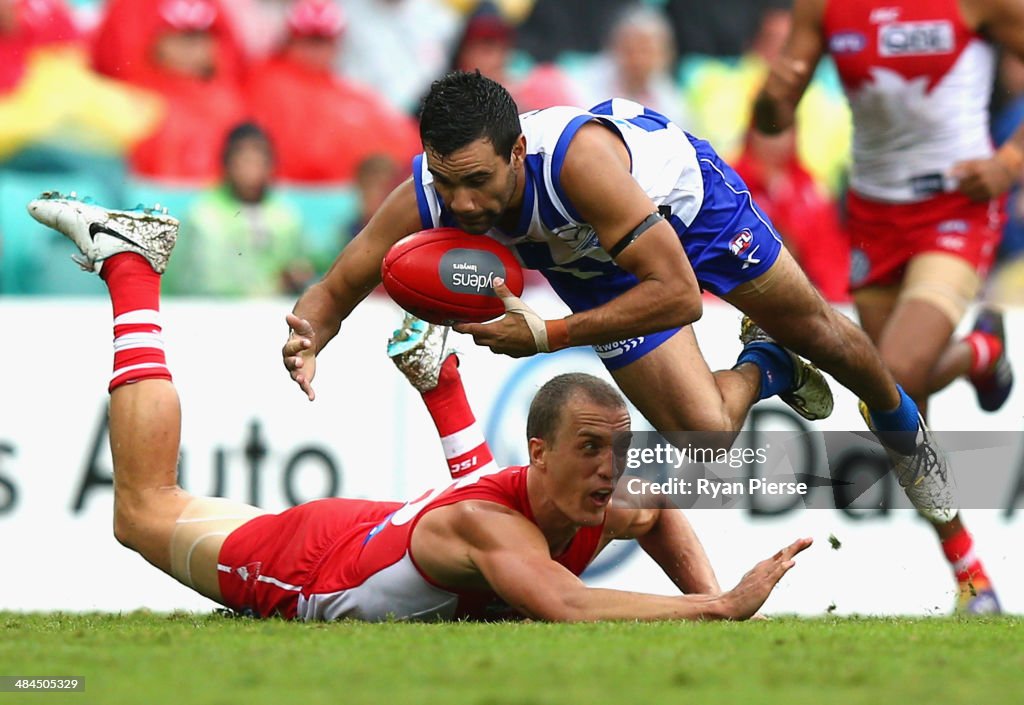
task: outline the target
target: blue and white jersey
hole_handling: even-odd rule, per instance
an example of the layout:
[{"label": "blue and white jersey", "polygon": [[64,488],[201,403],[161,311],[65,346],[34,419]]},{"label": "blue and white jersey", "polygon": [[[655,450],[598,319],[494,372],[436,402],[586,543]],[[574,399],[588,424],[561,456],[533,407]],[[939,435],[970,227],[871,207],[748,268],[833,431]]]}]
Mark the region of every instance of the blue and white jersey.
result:
[{"label": "blue and white jersey", "polygon": [[[526,142],[525,176],[522,216],[516,232],[506,233],[494,227],[487,235],[510,247],[524,266],[531,269],[566,272],[583,279],[618,269],[599,244],[593,228],[584,221],[565,194],[561,184],[561,171],[569,144],[581,126],[595,119],[617,131],[628,148],[632,162],[632,175],[657,206],[665,206],[687,226],[693,222],[702,205],[704,185],[697,159],[697,150],[688,135],[665,117],[631,101],[614,99],[587,111],[569,107],[557,107],[529,112],[520,117]],[[424,227],[457,226],[435,191],[424,155],[415,157],[413,170],[421,219]]]},{"label": "blue and white jersey", "polygon": [[[632,176],[675,230],[701,286],[720,296],[767,271],[779,255],[781,240],[769,222],[753,203],[746,185],[706,142],[693,137],[660,114],[630,100],[611,99],[587,111],[568,107],[555,107],[522,114],[521,123],[526,142],[525,179],[521,215],[514,233],[492,228],[486,235],[508,246],[524,267],[541,271],[559,296],[575,311],[587,310],[605,303],[638,283],[635,277],[615,264],[599,243],[597,235],[567,197],[561,183],[561,172],[571,140],[582,125],[595,120],[617,132],[630,154]],[[434,188],[425,155],[414,157],[413,172],[417,202],[423,228],[459,227]],[[675,333],[674,329],[634,344],[636,339],[595,348],[611,369],[638,358]]]}]

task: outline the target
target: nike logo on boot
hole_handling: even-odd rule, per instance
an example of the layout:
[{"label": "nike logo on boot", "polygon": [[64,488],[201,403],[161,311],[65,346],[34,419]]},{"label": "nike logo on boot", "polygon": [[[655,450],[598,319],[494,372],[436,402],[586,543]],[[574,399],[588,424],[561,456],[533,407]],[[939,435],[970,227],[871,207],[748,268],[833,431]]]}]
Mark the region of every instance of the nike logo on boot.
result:
[{"label": "nike logo on boot", "polygon": [[91,223],[89,227],[90,236],[95,242],[96,235],[101,233],[106,234],[129,244],[143,250],[147,249],[138,243],[116,231],[100,223]]}]

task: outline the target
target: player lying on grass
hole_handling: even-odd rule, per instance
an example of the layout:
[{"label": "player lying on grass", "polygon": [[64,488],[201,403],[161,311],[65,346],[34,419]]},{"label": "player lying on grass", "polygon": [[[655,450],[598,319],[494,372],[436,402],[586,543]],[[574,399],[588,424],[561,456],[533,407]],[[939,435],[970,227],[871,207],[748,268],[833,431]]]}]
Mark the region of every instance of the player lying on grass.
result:
[{"label": "player lying on grass", "polygon": [[[800,539],[753,567],[732,591],[721,592],[703,549],[680,510],[630,508],[611,501],[630,418],[622,399],[609,384],[585,374],[560,375],[543,387],[532,403],[528,422],[529,466],[497,469],[466,402],[454,356],[442,361],[439,331],[410,320],[388,350],[421,392],[438,427],[455,480],[406,504],[334,498],[310,502],[277,514],[221,498],[194,497],[176,485],[181,407],[164,357],[159,311],[159,283],[176,237],[177,221],[163,214],[139,211],[112,211],[49,193],[28,205],[33,217],[67,235],[80,249],[82,266],[98,271],[110,291],[114,320],[114,368],[110,383],[110,441],[114,464],[114,531],[116,539],[174,578],[224,606],[254,615],[304,619],[410,619],[489,618],[519,615],[554,621],[618,619],[744,619],[753,616],[811,539]],[[613,539],[635,538],[687,595],[665,596],[589,588],[577,577],[596,554]]]}]

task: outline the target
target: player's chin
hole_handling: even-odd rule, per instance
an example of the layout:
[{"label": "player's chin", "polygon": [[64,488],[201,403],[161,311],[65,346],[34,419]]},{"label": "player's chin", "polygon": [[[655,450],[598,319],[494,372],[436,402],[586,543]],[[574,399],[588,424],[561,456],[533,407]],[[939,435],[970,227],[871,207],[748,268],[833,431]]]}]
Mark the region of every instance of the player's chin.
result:
[{"label": "player's chin", "polygon": [[584,526],[600,525],[604,521],[605,513],[610,503],[610,496],[606,495],[599,495],[597,493],[588,495],[584,498],[575,522],[579,525]]},{"label": "player's chin", "polygon": [[478,224],[471,221],[470,223],[460,222],[461,229],[465,232],[472,235],[485,235],[491,228],[490,224]]},{"label": "player's chin", "polygon": [[601,509],[600,511],[594,512],[595,511],[581,512],[575,519],[575,524],[582,527],[587,526],[599,526],[605,521],[605,509]]},{"label": "player's chin", "polygon": [[456,219],[459,226],[464,232],[475,235],[482,235],[487,233],[493,226],[495,221],[488,217],[480,217],[466,220],[462,219]]}]

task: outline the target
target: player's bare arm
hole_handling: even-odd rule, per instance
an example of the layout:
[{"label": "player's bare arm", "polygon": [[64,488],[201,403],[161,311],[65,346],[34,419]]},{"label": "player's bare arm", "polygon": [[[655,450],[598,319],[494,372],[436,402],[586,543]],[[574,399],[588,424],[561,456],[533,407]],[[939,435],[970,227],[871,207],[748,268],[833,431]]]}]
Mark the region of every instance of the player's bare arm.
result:
[{"label": "player's bare arm", "polygon": [[550,621],[709,619],[745,619],[755,614],[782,576],[794,565],[793,557],[810,545],[810,539],[801,539],[754,567],[732,591],[724,594],[664,596],[588,587],[568,570],[551,558],[552,548],[538,528],[519,514],[486,502],[464,502],[432,511],[420,521],[412,541],[412,553],[418,566],[437,582],[452,587],[489,587],[514,609],[529,617]]},{"label": "player's bare arm", "polygon": [[[1024,163],[1024,124],[1022,124],[996,152],[991,158],[963,161],[953,167],[953,176],[957,178],[959,191],[973,200],[982,201],[999,196],[1007,191],[1020,179]],[[1024,4],[1018,0],[960,0],[960,6],[965,22],[985,35],[1018,58],[1024,61]]]},{"label": "player's bare arm", "polygon": [[[606,343],[689,324],[700,318],[702,311],[700,288],[678,236],[670,224],[662,218],[616,255],[615,262],[640,280],[636,286],[602,306],[570,316],[567,320],[569,339],[573,345]],[[582,127],[571,142],[562,171],[562,183],[568,197],[586,222],[592,225],[604,250],[609,252],[658,209],[630,174],[630,155],[616,132],[595,122]]]},{"label": "player's bare arm", "polygon": [[341,323],[362,300],[379,284],[381,263],[390,247],[401,238],[418,230],[420,225],[414,188],[410,178],[391,193],[361,232],[344,248],[322,280],[309,288],[300,298],[286,320],[290,329],[289,337],[282,350],[285,365],[294,380],[312,401],[316,397],[312,387],[316,356],[339,331]]},{"label": "player's bare arm", "polygon": [[[531,618],[553,621],[593,621],[603,619],[727,619],[722,601],[718,596],[659,596],[589,588],[578,578],[551,558],[552,548],[538,528],[523,517],[502,507],[491,508],[488,503],[465,502],[433,511],[422,519],[413,538],[412,552],[417,564],[441,584],[471,587],[488,586],[515,610]],[[464,556],[451,565],[450,556]],[[452,551],[456,541],[462,550]],[[431,532],[419,535],[425,527]]]},{"label": "player's bare arm", "polygon": [[767,134],[777,134],[790,128],[794,123],[796,107],[811,80],[817,65],[826,50],[822,28],[825,0],[795,0],[793,6],[792,25],[788,39],[780,55],[771,67],[764,86],[755,100],[753,112],[755,128]]},{"label": "player's bare arm", "polygon": [[636,539],[645,552],[658,564],[669,578],[686,594],[719,594],[721,590],[708,556],[685,514],[682,510],[672,507],[657,508],[629,506],[617,495],[608,510],[605,528],[605,540],[602,547],[612,540],[625,539]]}]

